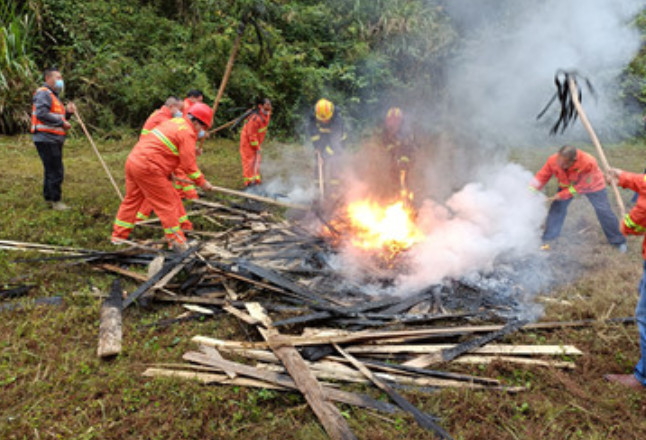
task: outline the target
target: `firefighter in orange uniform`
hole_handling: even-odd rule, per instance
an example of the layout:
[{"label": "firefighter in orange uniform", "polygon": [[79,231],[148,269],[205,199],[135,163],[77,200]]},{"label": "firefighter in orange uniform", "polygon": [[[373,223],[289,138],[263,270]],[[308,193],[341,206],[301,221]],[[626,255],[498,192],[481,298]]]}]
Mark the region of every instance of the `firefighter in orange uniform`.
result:
[{"label": "firefighter in orange uniform", "polygon": [[409,184],[411,163],[414,150],[414,138],[409,125],[405,124],[404,114],[400,108],[396,107],[391,107],[388,112],[385,119],[384,129],[382,133],[382,143],[389,156],[391,167],[391,178],[400,186],[400,195],[403,199],[412,197]]},{"label": "firefighter in orange uniform", "polygon": [[[155,128],[162,123],[167,121],[173,118],[182,117],[182,108],[183,104],[181,100],[174,96],[170,96],[162,107],[154,112],[146,121],[141,132],[140,139],[149,134],[151,130]],[[181,182],[174,181],[173,184],[181,199],[197,200],[198,196],[194,185]],[[152,206],[148,201],[144,201],[137,215],[137,222],[148,220],[153,210]],[[180,207],[179,215],[181,228],[185,231],[193,230],[193,226],[189,219],[183,204]],[[174,176],[183,180],[188,180],[188,176],[180,168],[174,171]]]},{"label": "firefighter in orange uniform", "polygon": [[265,97],[258,103],[257,107],[247,118],[241,133],[240,150],[242,165],[244,183],[245,187],[260,185],[262,181],[260,173],[261,153],[261,147],[267,133],[267,129],[270,122],[272,107],[271,101]]},{"label": "firefighter in orange uniform", "polygon": [[63,211],[70,208],[61,201],[62,195],[62,184],[64,179],[63,148],[67,132],[71,127],[69,120],[76,108],[71,102],[64,106],[58,96],[63,89],[64,83],[61,73],[55,68],[49,68],[43,72],[44,84],[34,93],[31,120],[31,131],[33,140],[44,167],[44,176],[43,193],[46,203],[53,209]]},{"label": "firefighter in orange uniform", "polygon": [[608,199],[604,177],[594,157],[569,145],[562,146],[558,153],[551,156],[543,167],[536,175],[530,186],[531,190],[540,191],[554,175],[558,179],[560,190],[553,198],[548,215],[543,236],[543,249],[549,249],[549,242],[556,239],[560,235],[569,203],[577,196],[584,194],[593,206],[598,219],[609,243],[617,248],[620,252],[625,253],[627,250],[625,237],[619,230],[617,218],[612,210]]},{"label": "firefighter in orange uniform", "polygon": [[196,103],[202,103],[204,99],[203,91],[196,89],[192,89],[187,93],[187,97],[184,99],[183,106],[183,110],[184,116],[186,116],[191,107]]},{"label": "firefighter in orange uniform", "polygon": [[[646,391],[646,236],[642,246],[642,256],[644,260],[644,270],[638,287],[639,295],[635,314],[640,337],[640,359],[634,369],[633,374],[609,374],[604,376],[606,380],[637,390]],[[636,192],[639,196],[636,204],[626,216],[621,224],[621,231],[627,235],[646,235],[646,175],[632,173],[617,169],[610,169],[608,177],[617,181],[619,186]]]},{"label": "firefighter in orange uniform", "polygon": [[183,110],[183,105],[179,98],[175,96],[169,96],[162,107],[152,113],[146,121],[141,131],[140,137],[146,135],[154,128],[166,121],[175,117],[180,117],[184,116]]},{"label": "firefighter in orange uniform", "polygon": [[126,162],[126,196],[120,207],[113,227],[112,242],[116,244],[128,237],[134,227],[137,214],[144,200],[148,200],[161,221],[166,237],[173,249],[180,251],[187,249],[186,238],[181,228],[178,214],[181,201],[171,182],[171,175],[179,166],[188,173],[188,177],[205,190],[212,190],[212,186],[204,177],[198,168],[196,162],[195,144],[197,139],[205,135],[205,130],[211,127],[213,113],[209,106],[199,103],[191,108],[186,117],[172,119],[163,123],[154,129],[135,145]]}]

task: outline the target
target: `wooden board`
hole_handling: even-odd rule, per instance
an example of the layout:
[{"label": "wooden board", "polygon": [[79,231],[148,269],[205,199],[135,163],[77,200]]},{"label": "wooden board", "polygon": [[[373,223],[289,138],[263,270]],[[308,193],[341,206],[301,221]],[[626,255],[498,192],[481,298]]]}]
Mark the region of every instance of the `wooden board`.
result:
[{"label": "wooden board", "polygon": [[100,311],[100,318],[99,339],[97,353],[100,358],[106,358],[118,355],[122,349],[122,294],[119,280],[117,278],[112,285],[110,296],[104,302]]}]

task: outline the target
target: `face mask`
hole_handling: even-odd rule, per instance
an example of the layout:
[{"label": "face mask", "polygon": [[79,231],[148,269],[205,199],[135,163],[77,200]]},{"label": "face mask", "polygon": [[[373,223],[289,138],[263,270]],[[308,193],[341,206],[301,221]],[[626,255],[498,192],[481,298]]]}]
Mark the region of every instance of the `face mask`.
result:
[{"label": "face mask", "polygon": [[200,139],[204,137],[206,133],[205,132],[202,128],[198,134],[198,138]]},{"label": "face mask", "polygon": [[174,116],[178,118],[183,116],[183,115],[182,111],[177,110],[174,114]]},{"label": "face mask", "polygon": [[55,81],[55,88],[60,91],[63,90],[64,86],[64,81],[61,79]]}]

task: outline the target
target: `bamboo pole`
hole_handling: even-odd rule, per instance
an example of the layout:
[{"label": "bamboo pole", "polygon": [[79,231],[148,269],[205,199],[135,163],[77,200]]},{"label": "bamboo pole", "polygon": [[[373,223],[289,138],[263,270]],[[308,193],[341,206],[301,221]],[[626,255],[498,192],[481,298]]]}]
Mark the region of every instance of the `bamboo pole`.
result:
[{"label": "bamboo pole", "polygon": [[124,198],[109,169],[107,165],[103,159],[91,136],[86,127],[77,109],[75,107],[74,113],[81,127],[93,148],[111,182],[119,197],[122,202]]},{"label": "bamboo pole", "polygon": [[[568,83],[572,100],[579,115],[582,123],[586,129],[599,155],[604,172],[606,173],[610,170],[610,166],[600,142],[582,107],[578,97],[579,91],[574,79],[570,76],[568,76]],[[621,218],[622,220],[626,214],[626,210],[615,180],[611,178],[610,182],[620,210]]]}]

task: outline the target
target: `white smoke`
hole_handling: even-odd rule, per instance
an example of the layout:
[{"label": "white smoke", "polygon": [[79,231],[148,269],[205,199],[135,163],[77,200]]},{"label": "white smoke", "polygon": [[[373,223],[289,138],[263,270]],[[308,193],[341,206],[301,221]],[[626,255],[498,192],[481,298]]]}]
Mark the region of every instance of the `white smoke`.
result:
[{"label": "white smoke", "polygon": [[508,164],[496,170],[485,180],[468,184],[463,189],[456,193],[443,206],[431,201],[425,202],[419,213],[420,227],[426,234],[426,240],[410,251],[412,258],[412,275],[406,275],[400,280],[402,291],[413,290],[436,283],[447,277],[459,277],[470,273],[490,270],[498,257],[503,255],[522,257],[538,251],[540,244],[541,226],[547,211],[544,197],[533,193],[527,187],[533,175],[518,165]]}]

